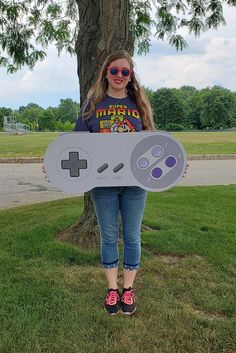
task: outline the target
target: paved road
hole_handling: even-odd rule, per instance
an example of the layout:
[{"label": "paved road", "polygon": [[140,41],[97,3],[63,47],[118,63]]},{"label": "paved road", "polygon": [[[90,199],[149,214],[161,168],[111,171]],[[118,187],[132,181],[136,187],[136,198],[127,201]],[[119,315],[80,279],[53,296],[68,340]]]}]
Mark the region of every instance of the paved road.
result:
[{"label": "paved road", "polygon": [[[15,164],[0,164],[0,208],[9,208],[17,206],[41,202],[69,197],[71,196],[59,191],[44,179],[43,173],[41,171],[42,165],[39,163]],[[187,175],[183,179],[180,184],[188,186],[193,185],[219,185],[236,184],[236,160],[194,160],[189,162],[190,167]]]}]

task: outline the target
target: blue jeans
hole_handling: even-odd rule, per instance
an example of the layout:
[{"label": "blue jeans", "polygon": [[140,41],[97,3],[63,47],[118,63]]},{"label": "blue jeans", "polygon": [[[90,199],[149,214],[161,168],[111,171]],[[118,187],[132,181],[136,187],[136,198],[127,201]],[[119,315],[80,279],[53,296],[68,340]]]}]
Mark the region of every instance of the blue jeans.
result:
[{"label": "blue jeans", "polygon": [[102,266],[105,268],[113,268],[118,266],[119,255],[118,250],[118,216],[120,211],[122,221],[123,249],[123,269],[134,270],[138,269],[140,264],[141,250],[140,232],[144,209],[146,200],[147,192],[139,187],[135,186],[130,186],[128,187],[98,187],[91,190],[92,197],[100,231],[101,241],[101,254]]}]

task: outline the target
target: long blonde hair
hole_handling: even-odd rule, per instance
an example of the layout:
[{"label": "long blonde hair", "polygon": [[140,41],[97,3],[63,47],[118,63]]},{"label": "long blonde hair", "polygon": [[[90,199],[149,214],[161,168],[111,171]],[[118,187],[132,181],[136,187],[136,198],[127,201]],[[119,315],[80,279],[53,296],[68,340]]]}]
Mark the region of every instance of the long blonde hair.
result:
[{"label": "long blonde hair", "polygon": [[133,72],[134,64],[132,58],[127,52],[123,50],[119,50],[109,55],[104,62],[102,66],[97,80],[95,84],[89,89],[83,112],[88,105],[89,107],[88,111],[83,113],[82,115],[84,119],[89,119],[93,113],[95,109],[96,104],[101,101],[105,98],[108,87],[108,82],[106,77],[107,69],[112,61],[119,59],[126,59],[129,63],[130,67],[132,70],[131,81],[127,85],[126,89],[129,97],[136,103],[137,107],[141,114],[144,127],[144,130],[155,130],[152,111],[150,103],[144,91],[139,83],[134,71]]}]

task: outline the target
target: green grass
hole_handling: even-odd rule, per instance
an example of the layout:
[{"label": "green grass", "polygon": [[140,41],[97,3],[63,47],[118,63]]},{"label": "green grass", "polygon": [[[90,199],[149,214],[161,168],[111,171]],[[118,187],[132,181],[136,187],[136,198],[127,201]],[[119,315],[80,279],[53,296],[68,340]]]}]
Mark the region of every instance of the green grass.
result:
[{"label": "green grass", "polygon": [[137,313],[132,318],[119,316],[109,318],[102,308],[106,287],[103,271],[100,267],[99,254],[98,250],[86,251],[78,247],[59,242],[54,238],[57,233],[77,220],[83,209],[83,198],[72,198],[0,211],[0,353],[7,353],[139,353],[174,353],[235,353],[236,349],[236,243],[235,239],[236,231],[236,186],[212,186],[208,187],[177,187],[163,193],[149,193],[143,222],[157,230],[142,233],[142,265],[136,280],[137,304]]},{"label": "green grass", "polygon": [[236,131],[230,131],[228,132],[177,132],[172,134],[182,142],[188,154],[236,154]]},{"label": "green grass", "polygon": [[[232,154],[236,153],[236,132],[187,132],[173,133],[174,136],[182,142],[188,154]],[[12,135],[0,134],[0,157],[4,158],[17,157],[36,157],[34,156],[42,157],[44,154],[49,143],[51,143],[60,134],[53,132],[48,132],[44,133],[34,133],[26,135]]]},{"label": "green grass", "polygon": [[60,135],[56,132],[46,132],[44,133],[34,133],[22,135],[14,135],[0,134],[0,157],[4,158],[23,157],[43,157],[48,145]]}]

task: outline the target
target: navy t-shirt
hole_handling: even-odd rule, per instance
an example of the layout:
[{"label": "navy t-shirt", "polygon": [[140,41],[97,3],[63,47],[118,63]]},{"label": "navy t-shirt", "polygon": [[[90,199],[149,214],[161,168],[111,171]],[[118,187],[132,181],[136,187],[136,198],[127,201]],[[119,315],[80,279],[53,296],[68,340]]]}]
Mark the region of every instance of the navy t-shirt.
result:
[{"label": "navy t-shirt", "polygon": [[96,103],[95,110],[90,118],[86,119],[80,114],[76,122],[75,131],[86,131],[103,133],[118,132],[138,132],[143,130],[143,125],[141,115],[138,109],[136,104],[129,97],[123,98],[115,98],[107,95],[102,102]]}]

